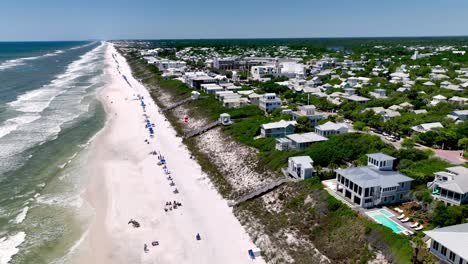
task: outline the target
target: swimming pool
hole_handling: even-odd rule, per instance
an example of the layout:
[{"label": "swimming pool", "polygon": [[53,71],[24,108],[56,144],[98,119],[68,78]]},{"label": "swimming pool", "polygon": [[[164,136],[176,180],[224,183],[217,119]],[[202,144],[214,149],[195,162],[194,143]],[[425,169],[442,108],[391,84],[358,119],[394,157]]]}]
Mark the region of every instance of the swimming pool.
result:
[{"label": "swimming pool", "polygon": [[396,222],[389,218],[395,215],[394,214],[385,209],[382,209],[378,210],[372,211],[365,213],[370,217],[376,222],[385,226],[389,228],[395,233],[399,233],[405,230],[407,230],[406,229]]}]

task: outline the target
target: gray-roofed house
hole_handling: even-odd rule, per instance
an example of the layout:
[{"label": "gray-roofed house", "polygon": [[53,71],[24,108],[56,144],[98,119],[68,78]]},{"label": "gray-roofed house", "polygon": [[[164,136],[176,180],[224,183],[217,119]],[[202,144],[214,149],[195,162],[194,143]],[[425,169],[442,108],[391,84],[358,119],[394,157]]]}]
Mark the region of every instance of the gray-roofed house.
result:
[{"label": "gray-roofed house", "polygon": [[286,137],[289,141],[289,149],[292,149],[303,150],[310,146],[312,144],[316,142],[320,142],[329,140],[327,138],[317,134],[313,132],[308,132],[310,133],[292,134],[286,136]]},{"label": "gray-roofed house", "polygon": [[439,200],[443,202],[448,205],[460,205],[468,203],[468,168],[461,166],[451,167],[445,169],[448,171],[435,172],[435,180],[428,185],[432,187],[432,195],[435,200]]},{"label": "gray-roofed house", "polygon": [[286,169],[287,174],[295,178],[304,180],[312,177],[314,172],[313,167],[313,160],[308,156],[294,156],[296,157],[292,157],[288,158],[288,166],[287,171]]},{"label": "gray-roofed house", "polygon": [[456,110],[449,113],[448,117],[456,121],[463,121],[468,120],[468,110]]},{"label": "gray-roofed house", "polygon": [[468,222],[463,224],[455,225],[435,229],[428,231],[424,231],[425,235],[430,238],[430,252],[440,259],[443,263],[468,264]]},{"label": "gray-roofed house", "polygon": [[296,121],[289,121],[279,120],[281,121],[265,124],[264,123],[261,127],[261,135],[264,137],[282,137],[291,134],[293,134],[295,129]]},{"label": "gray-roofed house", "polygon": [[336,175],[336,185],[337,194],[357,205],[364,208],[370,208],[383,205],[399,203],[407,201],[413,179],[396,171],[393,171],[393,163],[395,158],[382,153],[376,153],[372,154],[368,154],[368,165],[343,169],[338,169]]},{"label": "gray-roofed house", "polygon": [[264,111],[267,112],[271,112],[277,108],[281,107],[281,100],[278,98],[277,98],[275,93],[265,93],[259,100],[259,108]]},{"label": "gray-roofed house", "polygon": [[416,132],[423,133],[427,132],[431,130],[435,130],[441,128],[443,128],[443,125],[439,122],[435,122],[431,123],[426,123],[415,126],[414,125],[411,129]]},{"label": "gray-roofed house", "polygon": [[348,129],[349,130],[347,125],[343,123],[336,123],[329,121],[322,125],[319,125],[315,127],[315,131],[318,135],[326,137],[335,134],[341,134],[348,133]]},{"label": "gray-roofed house", "polygon": [[315,127],[318,123],[318,122],[324,118],[324,115],[316,110],[316,107],[313,105],[302,105],[301,107],[300,105],[300,109],[301,110],[292,112],[292,116],[294,120],[298,118],[299,117],[304,116],[308,118],[309,120],[309,124],[311,127]]}]

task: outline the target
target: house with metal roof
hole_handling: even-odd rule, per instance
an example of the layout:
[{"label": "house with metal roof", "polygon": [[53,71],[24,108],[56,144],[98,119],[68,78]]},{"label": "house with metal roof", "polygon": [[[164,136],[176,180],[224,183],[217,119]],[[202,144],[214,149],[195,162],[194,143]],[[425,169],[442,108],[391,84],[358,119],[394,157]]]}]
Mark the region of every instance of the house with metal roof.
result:
[{"label": "house with metal roof", "polygon": [[316,126],[315,129],[315,133],[316,133],[321,136],[326,137],[327,137],[334,134],[341,134],[348,133],[349,128],[348,127],[345,123],[336,123],[329,121],[324,124]]},{"label": "house with metal roof", "polygon": [[267,112],[271,112],[277,108],[281,107],[281,100],[278,98],[277,98],[275,93],[265,93],[259,100],[259,108],[264,111]]},{"label": "house with metal roof", "polygon": [[377,206],[400,203],[408,200],[411,186],[413,179],[396,171],[393,171],[393,163],[395,158],[382,153],[376,153],[372,154],[367,154],[368,162],[367,166],[352,167],[344,169],[338,169],[336,172],[336,193],[352,203],[364,208],[371,208]]},{"label": "house with metal roof", "polygon": [[446,168],[446,171],[436,172],[435,175],[435,180],[428,185],[432,187],[432,195],[434,199],[442,201],[447,205],[460,205],[468,203],[468,168],[461,166],[452,167]]},{"label": "house with metal roof", "polygon": [[324,115],[316,110],[316,107],[313,105],[304,105],[300,106],[299,111],[296,111],[292,112],[292,116],[294,120],[298,118],[299,117],[304,116],[308,118],[309,120],[309,124],[311,127],[315,127],[318,123],[320,120],[324,119]]},{"label": "house with metal roof", "polygon": [[288,158],[288,166],[286,170],[287,174],[295,178],[304,180],[312,177],[314,172],[313,167],[313,160],[308,156],[294,156],[296,157],[292,157]]},{"label": "house with metal roof", "polygon": [[468,120],[468,110],[456,110],[451,112],[446,116],[456,121],[463,121]]},{"label": "house with metal roof", "polygon": [[415,126],[414,125],[411,129],[416,132],[423,133],[427,132],[431,130],[440,129],[438,128],[443,128],[443,125],[439,122],[435,122],[431,123],[426,123]]},{"label": "house with metal roof", "polygon": [[283,137],[294,133],[296,124],[296,121],[291,121],[279,120],[281,121],[271,123],[263,124],[261,127],[261,136],[266,137]]},{"label": "house with metal roof", "polygon": [[430,246],[429,251],[433,254],[438,258],[444,263],[467,264],[468,262],[468,223],[463,224],[454,225],[446,227],[434,229],[429,231],[423,231],[430,239]]}]

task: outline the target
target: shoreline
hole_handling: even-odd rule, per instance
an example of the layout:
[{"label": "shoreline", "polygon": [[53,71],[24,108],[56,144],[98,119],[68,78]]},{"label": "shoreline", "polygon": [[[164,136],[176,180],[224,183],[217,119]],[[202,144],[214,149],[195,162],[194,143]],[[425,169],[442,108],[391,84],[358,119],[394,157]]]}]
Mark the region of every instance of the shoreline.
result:
[{"label": "shoreline", "polygon": [[[85,198],[95,210],[95,216],[90,227],[88,236],[83,243],[81,253],[77,259],[79,263],[239,263],[252,262],[246,251],[255,247],[247,233],[227,205],[227,201],[220,196],[200,167],[190,156],[187,149],[163,115],[159,113],[146,88],[135,80],[125,59],[109,44],[106,57],[109,73],[112,77],[111,83],[98,92],[107,115],[105,126],[98,134],[91,146],[90,179],[86,189]],[[180,193],[174,194],[161,167],[156,164],[156,156],[147,154],[155,150],[159,152],[168,160],[167,166]],[[144,125],[143,111],[137,100],[133,100],[136,93],[144,96],[150,121],[156,124],[154,139],[150,139]],[[164,212],[165,202],[174,200],[181,202],[182,206],[176,210]],[[119,75],[114,59],[110,54],[116,54],[120,72],[127,77],[129,84]],[[135,219],[141,224],[141,228],[134,228],[127,224],[130,219]],[[145,253],[142,248],[146,242],[149,246],[149,252]],[[200,233],[202,241],[195,241],[195,233]],[[157,241],[161,244],[155,247],[151,246],[151,241]],[[254,263],[263,263],[262,258],[257,258]],[[149,139],[150,144],[145,144],[144,139]]]}]

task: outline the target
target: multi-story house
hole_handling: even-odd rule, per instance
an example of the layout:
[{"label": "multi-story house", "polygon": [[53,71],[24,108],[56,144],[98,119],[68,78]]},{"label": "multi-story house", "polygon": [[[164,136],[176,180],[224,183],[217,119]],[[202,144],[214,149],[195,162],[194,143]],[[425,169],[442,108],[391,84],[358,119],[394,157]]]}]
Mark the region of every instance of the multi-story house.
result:
[{"label": "multi-story house", "polygon": [[281,107],[281,100],[278,98],[277,98],[275,93],[265,93],[259,100],[259,108],[264,111],[267,112],[271,112],[276,109],[280,107]]},{"label": "multi-story house", "polygon": [[446,168],[447,171],[436,172],[434,181],[428,184],[432,189],[432,195],[434,199],[442,201],[448,205],[460,205],[468,203],[468,168],[460,166]]},{"label": "multi-story house", "polygon": [[359,206],[365,208],[372,208],[372,207],[398,203],[407,201],[413,179],[396,171],[393,171],[393,163],[395,158],[382,153],[375,153],[373,154],[368,154],[368,166],[353,167],[345,169],[338,169],[336,173],[336,190],[339,195]]},{"label": "multi-story house", "polygon": [[430,244],[429,251],[442,261],[441,263],[468,264],[468,223],[463,224],[455,225],[446,227],[434,229],[429,231],[423,231],[430,239]]},{"label": "multi-story house", "polygon": [[279,120],[281,121],[265,124],[264,123],[261,127],[261,135],[264,137],[283,137],[294,133],[295,129],[296,122],[294,121],[289,121]]},{"label": "multi-story house", "polygon": [[304,106],[300,106],[300,110],[292,112],[292,116],[294,120],[298,118],[299,117],[304,116],[308,118],[309,120],[309,124],[312,128],[319,124],[317,123],[324,118],[323,114],[316,111],[316,107],[313,105],[302,105]]}]

